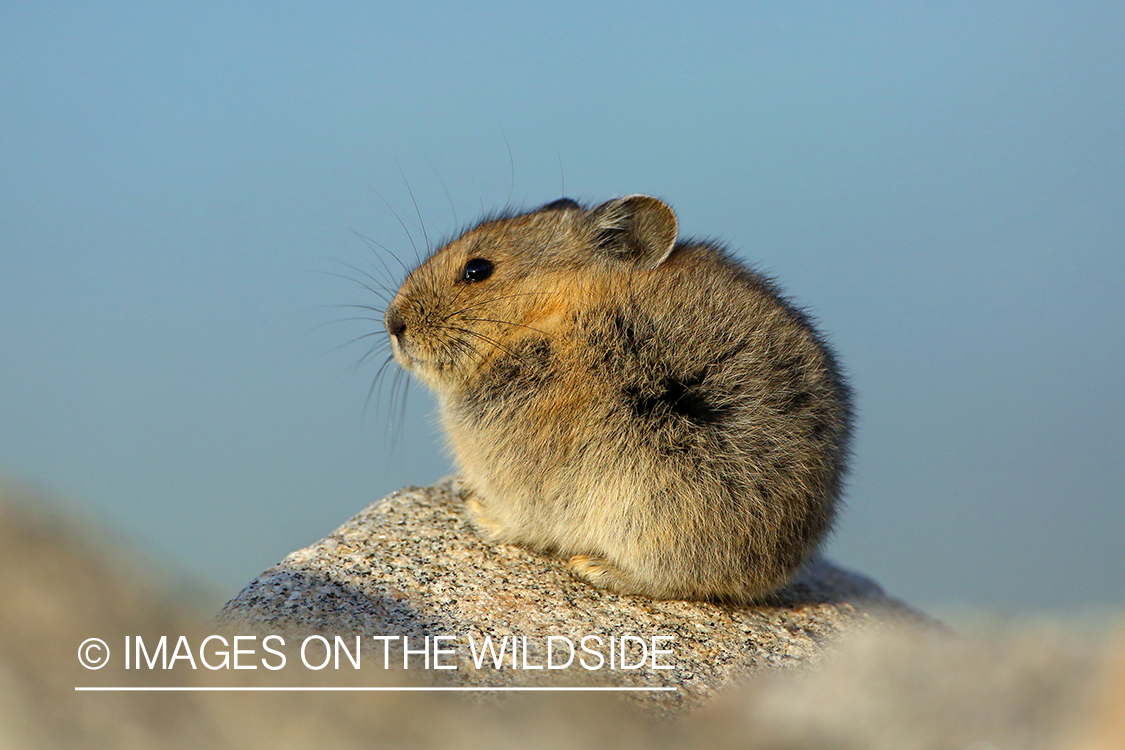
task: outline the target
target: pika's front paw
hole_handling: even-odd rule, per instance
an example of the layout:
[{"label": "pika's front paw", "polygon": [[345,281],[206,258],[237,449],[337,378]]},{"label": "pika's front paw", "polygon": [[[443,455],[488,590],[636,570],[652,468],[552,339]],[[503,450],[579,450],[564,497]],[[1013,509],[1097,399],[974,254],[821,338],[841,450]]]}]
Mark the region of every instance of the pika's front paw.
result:
[{"label": "pika's front paw", "polygon": [[466,500],[466,507],[470,521],[486,540],[497,541],[502,535],[502,527],[489,516],[486,509],[475,496],[469,495]]},{"label": "pika's front paw", "polygon": [[586,555],[576,555],[569,558],[567,567],[573,574],[597,587],[620,593],[631,594],[644,594],[645,587],[641,586],[633,576],[603,558]]}]

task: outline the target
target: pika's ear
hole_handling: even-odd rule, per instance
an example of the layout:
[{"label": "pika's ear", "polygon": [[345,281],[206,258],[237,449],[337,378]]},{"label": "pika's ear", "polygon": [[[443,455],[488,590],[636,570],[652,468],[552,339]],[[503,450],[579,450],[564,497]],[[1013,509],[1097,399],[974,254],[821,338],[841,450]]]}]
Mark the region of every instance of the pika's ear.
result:
[{"label": "pika's ear", "polygon": [[678,223],[675,215],[670,207],[658,199],[645,195],[632,195],[605,203],[592,210],[590,217],[593,239],[598,252],[627,261],[634,262],[644,268],[653,269],[660,265],[671,253],[677,237]]},{"label": "pika's ear", "polygon": [[574,200],[566,197],[562,197],[546,204],[541,207],[538,211],[560,211],[580,209],[582,208],[580,204]]}]

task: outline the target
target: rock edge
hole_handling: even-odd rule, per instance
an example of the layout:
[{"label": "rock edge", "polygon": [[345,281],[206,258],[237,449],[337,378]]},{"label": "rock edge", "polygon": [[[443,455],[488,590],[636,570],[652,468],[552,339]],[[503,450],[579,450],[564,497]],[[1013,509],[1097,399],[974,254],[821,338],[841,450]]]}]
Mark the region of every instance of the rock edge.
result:
[{"label": "rock edge", "polygon": [[[383,663],[384,644],[368,636],[408,636],[411,649],[420,648],[426,636],[453,636],[442,644],[453,651],[442,658],[457,669],[422,669],[422,656],[411,657],[411,672],[432,683],[489,687],[546,684],[677,688],[673,691],[629,694],[655,711],[678,713],[703,705],[719,690],[761,671],[800,668],[818,663],[838,637],[862,629],[924,626],[933,622],[889,596],[872,580],[817,558],[787,586],[760,605],[736,606],[706,602],[662,601],[601,591],[569,575],[562,561],[516,547],[486,543],[474,532],[464,512],[459,479],[451,478],[429,488],[408,487],[372,504],[318,543],[294,552],[254,580],[220,610],[217,623],[232,630],[265,634],[363,636],[364,648]],[[610,668],[609,645],[626,634],[650,641],[651,636],[673,636],[655,643],[673,652],[635,669]],[[513,667],[511,653],[499,669],[489,663],[477,670],[472,655],[487,635],[497,644],[513,636],[520,648]],[[562,636],[575,646],[576,658],[566,670],[533,669],[546,664],[547,635]],[[556,638],[553,663],[565,661],[567,644]],[[593,654],[581,652],[580,643],[584,642],[603,657],[601,666]],[[640,659],[640,645],[630,641],[630,660]],[[401,650],[392,651],[391,662],[401,665]]]}]

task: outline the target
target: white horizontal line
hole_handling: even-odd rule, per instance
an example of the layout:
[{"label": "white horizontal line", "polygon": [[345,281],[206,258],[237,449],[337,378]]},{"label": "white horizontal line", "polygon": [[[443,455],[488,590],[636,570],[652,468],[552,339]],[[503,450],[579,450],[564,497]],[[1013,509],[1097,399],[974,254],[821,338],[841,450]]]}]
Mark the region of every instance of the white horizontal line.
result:
[{"label": "white horizontal line", "polygon": [[515,686],[492,686],[476,687],[442,686],[429,687],[423,686],[389,687],[357,686],[326,686],[312,687],[290,686],[264,686],[260,687],[238,686],[227,687],[223,686],[210,687],[204,686],[75,686],[74,691],[91,692],[314,692],[318,691],[333,692],[428,692],[446,691],[469,692],[504,691],[537,691],[606,692],[610,691],[625,692],[677,692],[679,687],[664,687],[540,686],[519,687]]}]

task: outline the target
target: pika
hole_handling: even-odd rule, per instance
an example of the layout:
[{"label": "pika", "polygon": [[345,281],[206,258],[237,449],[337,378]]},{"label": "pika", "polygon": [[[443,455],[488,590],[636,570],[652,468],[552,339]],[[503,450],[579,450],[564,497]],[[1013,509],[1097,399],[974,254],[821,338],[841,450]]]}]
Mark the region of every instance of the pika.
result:
[{"label": "pika", "polygon": [[567,559],[570,571],[599,588],[661,599],[704,599],[748,603],[780,587],[816,550],[832,527],[848,456],[852,418],[851,395],[833,354],[807,317],[782,296],[775,285],[711,242],[677,241],[678,221],[671,207],[654,197],[634,195],[588,207],[564,197],[532,211],[491,216],[435,251],[409,274],[383,314],[395,359],[436,393],[443,425],[469,491],[467,505],[475,525],[489,541],[520,545]]}]

